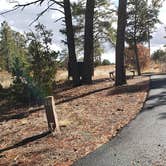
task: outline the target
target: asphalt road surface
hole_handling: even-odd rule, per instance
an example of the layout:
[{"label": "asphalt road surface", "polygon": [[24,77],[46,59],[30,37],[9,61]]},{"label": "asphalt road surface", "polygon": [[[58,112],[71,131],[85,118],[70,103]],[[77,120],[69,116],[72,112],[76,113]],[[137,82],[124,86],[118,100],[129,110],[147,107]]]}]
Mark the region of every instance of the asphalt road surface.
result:
[{"label": "asphalt road surface", "polygon": [[160,166],[166,166],[166,75],[156,75],[151,77],[151,82],[149,95],[142,112],[138,115],[136,119],[134,120],[128,125],[122,129],[118,135],[109,142],[100,147],[100,148],[74,163],[74,166]]}]

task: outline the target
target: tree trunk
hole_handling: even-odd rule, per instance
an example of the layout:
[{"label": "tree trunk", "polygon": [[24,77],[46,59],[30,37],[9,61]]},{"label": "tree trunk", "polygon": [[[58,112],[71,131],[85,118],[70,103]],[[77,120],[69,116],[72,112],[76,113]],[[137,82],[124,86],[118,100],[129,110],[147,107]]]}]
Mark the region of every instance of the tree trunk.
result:
[{"label": "tree trunk", "polygon": [[84,65],[83,82],[85,84],[91,84],[92,82],[92,77],[94,70],[94,52],[93,29],[93,20],[94,16],[95,0],[87,0],[86,6],[85,19],[85,27],[84,44]]},{"label": "tree trunk", "polygon": [[148,30],[148,43],[149,53],[149,57],[151,54],[151,46],[150,35],[149,28]]},{"label": "tree trunk", "polygon": [[116,50],[116,72],[115,85],[118,86],[125,84],[126,84],[126,76],[125,72],[124,57],[125,38],[125,30],[127,17],[126,16],[126,12],[127,0],[119,0],[118,18],[118,24],[117,33]]},{"label": "tree trunk", "polygon": [[138,52],[136,39],[134,42],[134,49],[135,55],[136,65],[138,76],[142,75],[141,74],[140,66]]},{"label": "tree trunk", "polygon": [[[137,73],[140,77],[141,73],[140,68],[139,58],[137,46],[136,33],[137,35],[137,16],[135,12],[134,18],[135,18],[134,33],[134,40],[133,38],[134,42],[133,40],[134,44],[134,49],[135,57],[136,65]],[[136,1],[135,8],[135,10],[138,11],[138,6]]]},{"label": "tree trunk", "polygon": [[80,78],[77,64],[77,60],[75,50],[74,33],[73,29],[72,20],[70,4],[70,1],[68,0],[64,0],[64,7],[65,19],[66,29],[67,37],[67,41],[69,56],[68,66],[68,70],[72,70],[70,71],[73,81],[73,85],[76,86],[80,85]]},{"label": "tree trunk", "polygon": [[[150,34],[149,23],[147,26],[148,39],[148,44],[149,52],[149,56],[151,53],[151,47]],[[146,0],[147,5],[148,7],[148,0]]]}]

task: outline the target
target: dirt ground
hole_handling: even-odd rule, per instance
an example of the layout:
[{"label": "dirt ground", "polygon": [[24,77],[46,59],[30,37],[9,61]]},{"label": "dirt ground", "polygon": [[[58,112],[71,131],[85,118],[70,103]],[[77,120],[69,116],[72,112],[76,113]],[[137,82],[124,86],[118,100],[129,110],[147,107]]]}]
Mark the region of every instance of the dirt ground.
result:
[{"label": "dirt ground", "polygon": [[61,130],[61,134],[57,134],[53,135],[48,132],[45,114],[43,107],[35,108],[25,108],[16,107],[14,108],[6,103],[6,101],[1,101],[0,106],[0,165],[5,166],[12,166],[16,165],[23,166],[31,166],[29,165],[38,166],[67,166],[72,164],[76,160],[86,155],[108,141],[117,134],[120,129],[131,121],[138,113],[141,109],[146,98],[149,85],[149,77],[136,77],[133,79],[128,80],[128,84],[117,88],[113,87],[113,81],[108,80],[108,72],[104,72],[107,74],[95,80],[93,85],[77,87],[77,88],[64,87],[64,89],[57,89],[55,93],[56,109],[58,116]]}]

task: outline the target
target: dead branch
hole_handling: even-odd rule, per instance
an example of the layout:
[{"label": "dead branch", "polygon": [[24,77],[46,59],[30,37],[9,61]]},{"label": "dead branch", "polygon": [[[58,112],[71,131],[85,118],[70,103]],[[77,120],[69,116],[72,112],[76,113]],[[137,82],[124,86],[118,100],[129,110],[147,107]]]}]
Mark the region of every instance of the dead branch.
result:
[{"label": "dead branch", "polygon": [[61,20],[65,18],[66,17],[62,17],[58,19],[53,22],[56,23]]},{"label": "dead branch", "polygon": [[37,13],[37,17],[29,24],[31,25],[37,21],[38,21],[40,17],[44,15],[50,8],[50,7],[54,5],[54,3],[53,3],[49,5],[48,6],[48,7],[43,10],[43,11],[38,14]]},{"label": "dead branch", "polygon": [[[37,0],[27,3],[21,4],[17,1],[13,1],[9,3],[17,3],[14,7],[13,9],[2,12],[1,11],[0,15],[8,14],[7,13],[15,11],[19,9],[24,10],[24,8],[25,8],[32,5],[39,4],[41,6],[45,0]],[[38,20],[39,20],[39,18],[43,15],[49,10],[55,10],[60,12],[64,14],[64,12],[59,9],[53,8],[51,7],[55,4],[56,4],[63,8],[64,6],[62,1],[59,2],[55,0],[49,0],[48,2],[48,4],[47,8],[46,8],[41,12],[40,12],[37,16],[30,24],[31,25]],[[51,2],[53,3],[49,4]]]}]

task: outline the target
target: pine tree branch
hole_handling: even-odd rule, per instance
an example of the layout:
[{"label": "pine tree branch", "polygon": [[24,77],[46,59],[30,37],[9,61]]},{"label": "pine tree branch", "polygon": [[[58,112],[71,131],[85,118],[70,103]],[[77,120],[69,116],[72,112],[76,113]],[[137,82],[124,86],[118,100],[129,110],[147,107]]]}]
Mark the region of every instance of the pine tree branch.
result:
[{"label": "pine tree branch", "polygon": [[[13,9],[5,11],[0,13],[0,15],[3,15],[17,10],[21,8],[21,10],[25,10],[23,9],[25,8],[32,5],[39,4],[41,6],[45,0],[37,0],[27,3],[21,4],[17,1],[9,2],[12,3],[16,3],[18,4],[14,6]],[[63,2],[59,2],[55,0],[49,0],[48,3],[50,2],[54,2],[51,4],[56,4],[63,8],[64,7]],[[45,9],[42,13],[41,11],[41,14],[46,12],[45,11]],[[60,12],[62,12],[61,10]]]},{"label": "pine tree branch", "polygon": [[65,18],[66,17],[62,17],[58,19],[53,22],[56,23],[61,20]]},{"label": "pine tree branch", "polygon": [[50,8],[50,7],[54,5],[54,3],[50,4],[48,4],[47,8],[46,8],[41,12],[37,15],[37,17],[28,25],[31,25],[37,21],[38,21],[40,17],[46,13]]},{"label": "pine tree branch", "polygon": [[64,8],[64,3],[62,2],[63,1],[59,2],[55,0],[51,0],[49,1],[53,2],[63,8]]}]

